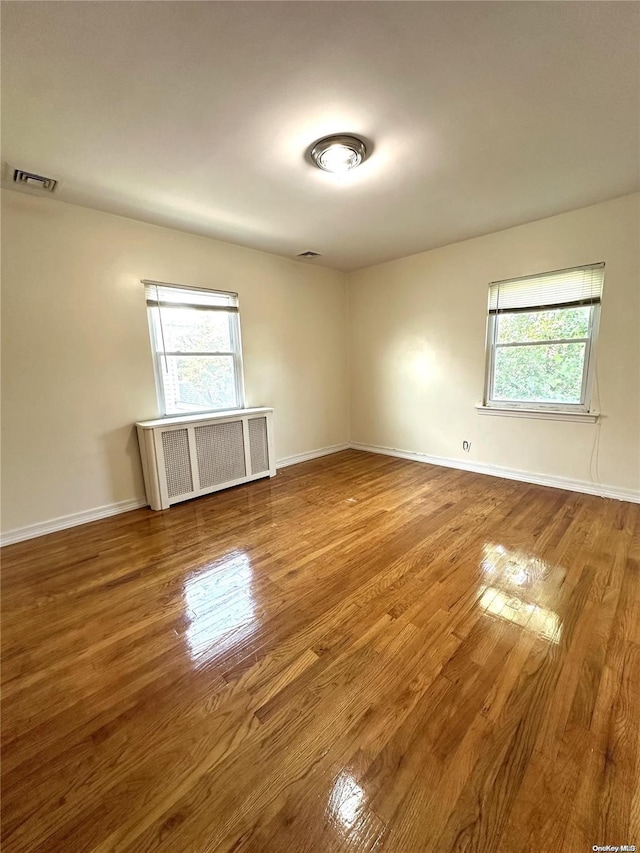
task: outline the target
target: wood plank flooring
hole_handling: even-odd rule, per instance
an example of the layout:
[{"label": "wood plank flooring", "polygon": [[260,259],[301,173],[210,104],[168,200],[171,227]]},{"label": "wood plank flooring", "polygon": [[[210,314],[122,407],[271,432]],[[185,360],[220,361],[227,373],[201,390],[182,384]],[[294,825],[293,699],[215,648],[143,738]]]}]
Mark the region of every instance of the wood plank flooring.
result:
[{"label": "wood plank flooring", "polygon": [[284,469],[275,477],[155,513],[141,510],[2,549],[3,853],[143,853],[154,850],[175,853],[332,853],[336,851],[399,853],[590,851],[594,845],[640,844],[640,506],[352,451]]}]

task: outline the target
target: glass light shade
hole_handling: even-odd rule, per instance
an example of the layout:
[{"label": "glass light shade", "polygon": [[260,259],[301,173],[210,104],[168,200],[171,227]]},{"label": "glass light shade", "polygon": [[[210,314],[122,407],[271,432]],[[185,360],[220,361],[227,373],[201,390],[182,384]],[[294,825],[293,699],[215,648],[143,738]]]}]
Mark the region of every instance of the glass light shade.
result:
[{"label": "glass light shade", "polygon": [[319,164],[323,170],[334,172],[339,172],[348,170],[358,165],[360,161],[358,153],[349,147],[339,144],[335,144],[331,146],[319,156]]},{"label": "glass light shade", "polygon": [[366,154],[366,149],[364,143],[356,137],[344,136],[334,136],[319,140],[314,146],[311,152],[311,156],[316,165],[322,170],[334,173],[346,172],[358,166],[363,160]]}]

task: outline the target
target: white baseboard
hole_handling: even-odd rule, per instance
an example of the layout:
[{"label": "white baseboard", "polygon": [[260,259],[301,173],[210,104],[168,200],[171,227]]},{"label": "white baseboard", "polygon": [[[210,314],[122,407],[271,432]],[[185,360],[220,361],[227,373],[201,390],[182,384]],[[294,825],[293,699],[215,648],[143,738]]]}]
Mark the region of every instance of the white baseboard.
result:
[{"label": "white baseboard", "polygon": [[[636,503],[640,503],[640,492],[632,490],[555,476],[538,474],[479,463],[433,456],[381,446],[353,443],[329,446],[277,460],[276,467],[281,468],[350,449],[363,451],[508,479]],[[11,530],[0,535],[0,545],[5,546],[123,513],[146,506],[148,501],[135,499],[122,501]]]},{"label": "white baseboard", "polygon": [[[119,514],[149,505],[147,501],[133,499],[119,502],[72,514],[8,531],[0,535],[0,545],[4,546],[27,540]],[[349,449],[350,444],[342,444],[322,448],[312,451],[284,458],[276,462],[276,467],[280,468]]]},{"label": "white baseboard", "polygon": [[63,516],[43,522],[30,525],[5,532],[0,537],[0,544],[4,546],[34,538],[58,531],[134,510],[148,505],[146,500],[134,500],[123,501],[68,515]]},{"label": "white baseboard", "polygon": [[385,455],[451,468],[513,480],[588,494],[640,504],[640,492],[586,481],[575,480],[557,476],[538,474],[481,463],[469,462],[380,446],[353,443],[349,446],[353,449]]},{"label": "white baseboard", "polygon": [[307,461],[324,456],[350,449],[351,445],[347,444],[334,445],[318,449],[308,452],[289,456],[276,461],[276,468],[281,468]]}]

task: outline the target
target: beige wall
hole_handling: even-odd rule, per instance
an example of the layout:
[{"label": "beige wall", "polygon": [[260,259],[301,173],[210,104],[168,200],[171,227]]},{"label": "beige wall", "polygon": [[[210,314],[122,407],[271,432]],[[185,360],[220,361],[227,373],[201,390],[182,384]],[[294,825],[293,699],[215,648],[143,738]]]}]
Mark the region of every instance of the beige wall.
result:
[{"label": "beige wall", "polygon": [[[3,281],[2,400],[2,528],[4,532],[121,502],[140,500],[144,494],[133,422],[158,414],[141,277],[240,292],[247,404],[275,406],[276,458],[352,442],[589,483],[595,479],[615,489],[640,489],[640,375],[639,196],[627,197],[346,275],[333,271],[55,201],[4,190],[2,194]],[[489,281],[602,260],[607,264],[597,361],[600,425],[480,416],[473,407],[482,398],[487,285]],[[471,454],[462,453],[462,440],[472,441]],[[349,284],[349,314],[347,327],[347,279]]]},{"label": "beige wall", "polygon": [[2,194],[3,281],[2,402],[2,529],[6,531],[119,502],[144,498],[144,492],[133,422],[158,415],[142,278],[239,291],[240,298],[247,405],[275,407],[276,457],[281,458],[349,441],[346,365],[346,275],[337,272],[55,201],[4,190]]},{"label": "beige wall", "polygon": [[[634,195],[352,273],[349,290],[351,392],[351,441],[435,456],[586,482],[599,478],[600,483],[624,490],[640,489],[640,368],[639,197]],[[597,377],[602,417],[599,425],[478,415],[473,406],[483,398],[487,285],[491,281],[600,261],[607,262],[597,355]],[[470,454],[461,451],[464,439],[472,442]]]}]

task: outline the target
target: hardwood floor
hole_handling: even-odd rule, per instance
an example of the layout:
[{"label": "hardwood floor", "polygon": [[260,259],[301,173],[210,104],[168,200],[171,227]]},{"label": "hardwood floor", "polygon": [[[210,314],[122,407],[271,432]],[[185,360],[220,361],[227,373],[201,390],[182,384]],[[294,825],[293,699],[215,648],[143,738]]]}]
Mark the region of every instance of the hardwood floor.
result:
[{"label": "hardwood floor", "polygon": [[3,549],[3,853],[26,851],[133,851],[291,853],[376,850],[380,853],[446,853],[450,851],[590,851],[594,845],[640,844],[640,506],[350,451],[283,470],[278,476],[155,513],[145,509]]}]

